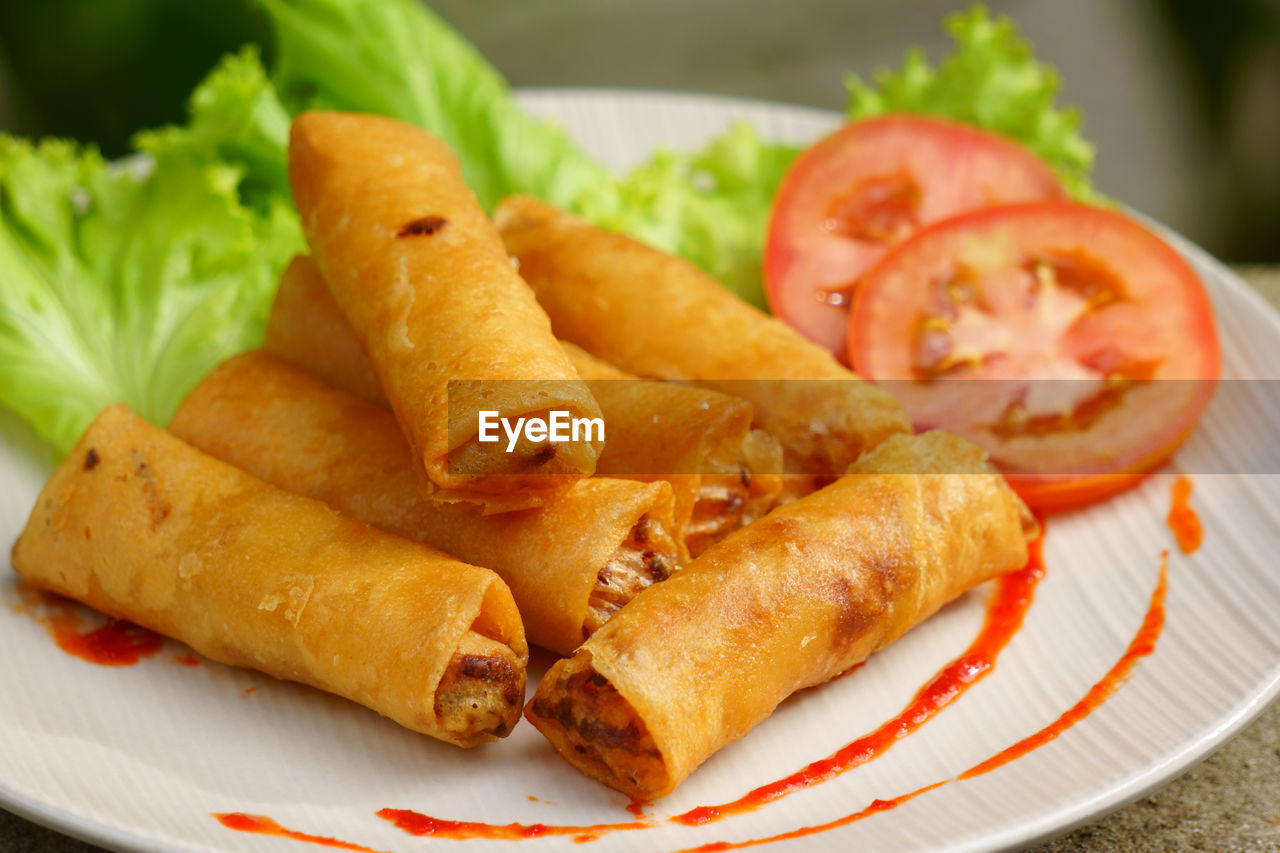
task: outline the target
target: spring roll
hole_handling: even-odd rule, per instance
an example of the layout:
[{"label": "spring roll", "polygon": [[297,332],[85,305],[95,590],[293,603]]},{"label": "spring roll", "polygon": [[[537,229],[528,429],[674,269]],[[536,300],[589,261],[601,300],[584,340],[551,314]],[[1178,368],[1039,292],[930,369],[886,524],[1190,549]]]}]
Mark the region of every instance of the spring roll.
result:
[{"label": "spring roll", "polygon": [[723,286],[691,264],[626,237],[596,227],[529,197],[505,199],[495,214],[495,222],[522,275],[550,317],[555,334],[636,375],[671,380],[684,380],[744,398],[753,404],[757,425],[778,438],[801,472],[838,475],[863,452],[891,436],[909,430],[909,420],[892,396],[838,364],[829,354],[781,322],[736,298]]},{"label": "spring roll", "polygon": [[412,125],[376,116],[309,111],[294,119],[289,148],[290,179],[306,237],[335,299],[354,330],[427,478],[438,487],[509,493],[549,485],[545,475],[591,475],[599,452],[599,441],[556,442],[523,438],[513,453],[501,442],[480,442],[479,411],[496,411],[499,417],[547,419],[552,411],[565,411],[570,418],[599,419],[599,409],[552,336],[548,320],[508,260],[493,227],[462,178],[457,160],[445,144]]},{"label": "spring roll", "polygon": [[560,654],[569,654],[639,591],[666,578],[676,567],[680,554],[675,541],[671,488],[666,484],[599,478],[580,479],[549,497],[540,508],[486,516],[478,506],[423,498],[416,489],[410,451],[392,416],[385,410],[328,387],[285,362],[265,352],[250,352],[229,359],[193,390],[174,416],[169,430],[197,448],[280,487],[324,501],[339,510],[383,530],[439,548],[464,561],[495,570],[510,587],[530,641]]},{"label": "spring roll", "polygon": [[974,585],[1026,564],[1028,539],[1036,533],[1035,520],[977,447],[942,433],[891,438],[854,465],[847,477],[783,507],[719,542],[672,579],[639,595],[570,658],[559,661],[544,676],[525,714],[563,757],[583,773],[640,801],[667,795],[703,761],[768,717],[781,701],[799,689],[824,682],[868,657]]},{"label": "spring roll", "polygon": [[436,550],[373,529],[313,500],[281,491],[199,451],[144,421],[122,405],[103,411],[43,488],[24,532],[12,550],[12,566],[26,581],[179,640],[210,659],[314,686],[360,703],[411,729],[466,748],[507,734],[518,719],[528,653],[520,618],[507,586],[493,572],[460,562]]},{"label": "spring roll", "polygon": [[[675,500],[674,522],[687,553],[695,557],[711,543],[766,512],[775,504],[786,485],[777,473],[783,467],[777,441],[762,430],[751,430],[751,404],[726,394],[673,383],[642,381],[568,343],[562,345],[565,353],[598,402],[606,424],[606,443],[597,462],[597,475],[670,482]],[[387,406],[376,376],[356,336],[332,298],[316,265],[308,256],[295,258],[283,275],[269,319],[264,348],[331,385],[373,403]],[[465,499],[467,494],[452,492],[455,500]],[[504,501],[517,500],[519,495],[505,495]]]}]

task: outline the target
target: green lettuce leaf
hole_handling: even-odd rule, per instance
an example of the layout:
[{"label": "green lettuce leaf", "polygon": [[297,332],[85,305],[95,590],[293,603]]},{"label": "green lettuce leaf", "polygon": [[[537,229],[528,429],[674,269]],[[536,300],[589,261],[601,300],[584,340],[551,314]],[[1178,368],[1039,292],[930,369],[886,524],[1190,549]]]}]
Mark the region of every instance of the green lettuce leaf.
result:
[{"label": "green lettuce leaf", "polygon": [[874,86],[853,75],[845,81],[850,97],[848,115],[855,120],[893,112],[921,113],[966,123],[1009,137],[1035,152],[1054,170],[1073,197],[1083,201],[1099,200],[1090,180],[1095,148],[1081,136],[1081,115],[1077,109],[1057,109],[1054,104],[1061,84],[1056,70],[1036,60],[1031,46],[1020,34],[1014,22],[1007,17],[993,17],[983,5],[979,5],[949,16],[945,26],[955,43],[955,50],[932,68],[921,49],[909,49],[900,70],[881,69],[874,74]]},{"label": "green lettuce leaf", "polygon": [[[296,216],[282,197],[263,195],[257,208],[240,199],[246,168],[210,155],[191,129],[158,132],[140,140],[146,156],[121,164],[106,163],[95,150],[53,139],[36,144],[0,135],[0,405],[14,410],[59,452],[65,454],[98,410],[123,400],[153,423],[165,424],[187,391],[223,358],[258,343],[280,269],[302,244]],[[206,104],[193,103],[194,127],[217,120]],[[226,118],[248,105],[232,98],[217,111]],[[260,128],[244,124],[246,148]],[[211,88],[203,94],[219,102]]]},{"label": "green lettuce leaf", "polygon": [[616,200],[611,172],[587,155],[555,126],[532,117],[517,104],[504,79],[463,37],[416,0],[260,0],[274,32],[277,60],[272,77],[291,112],[319,108],[376,113],[420,125],[449,144],[461,161],[465,179],[488,211],[507,194],[526,193],[574,210],[584,196],[595,196],[593,205],[611,209]]},{"label": "green lettuce leaf", "polygon": [[615,210],[596,211],[586,204],[583,214],[607,228],[624,232],[659,248],[683,256],[710,273],[741,298],[763,308],[765,301],[761,277],[761,259],[772,200],[784,173],[799,152],[798,148],[764,142],[749,123],[738,122],[699,151],[688,153],[660,151],[620,182],[620,203]]},{"label": "green lettuce leaf", "polygon": [[281,101],[263,66],[256,46],[246,46],[239,53],[225,56],[193,92],[189,101],[189,120],[187,124],[139,132],[133,142],[139,150],[153,154],[162,150],[174,155],[232,164],[242,170],[238,190],[243,201],[259,212],[267,213],[274,206],[292,207],[287,165],[287,149],[292,116]]}]

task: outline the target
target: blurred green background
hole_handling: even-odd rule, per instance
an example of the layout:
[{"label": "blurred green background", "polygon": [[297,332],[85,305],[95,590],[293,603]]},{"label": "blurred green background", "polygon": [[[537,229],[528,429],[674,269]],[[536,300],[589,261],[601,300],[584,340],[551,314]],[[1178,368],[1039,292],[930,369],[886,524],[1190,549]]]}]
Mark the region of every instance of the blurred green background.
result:
[{"label": "blurred green background", "polygon": [[[1099,146],[1099,188],[1178,229],[1230,262],[1280,262],[1280,0],[992,0],[990,7],[1014,16],[1045,59],[1058,67],[1065,81],[1064,98],[1084,108],[1087,135]],[[935,57],[947,44],[938,26],[946,12],[969,5],[955,0],[786,0],[449,0],[437,0],[430,4],[475,43],[518,86],[622,86],[722,92],[835,108],[843,106],[842,75],[897,63],[906,44],[922,44]],[[181,119],[186,95],[220,55],[247,41],[258,42],[270,56],[269,36],[249,0],[0,0],[0,128],[27,135],[58,134],[96,142],[110,155],[122,153],[133,130]]]}]

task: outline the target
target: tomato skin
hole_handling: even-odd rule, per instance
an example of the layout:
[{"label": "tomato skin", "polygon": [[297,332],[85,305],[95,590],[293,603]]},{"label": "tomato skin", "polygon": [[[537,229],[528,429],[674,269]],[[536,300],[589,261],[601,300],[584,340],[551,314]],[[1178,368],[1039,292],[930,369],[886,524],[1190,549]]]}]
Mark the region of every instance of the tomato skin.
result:
[{"label": "tomato skin", "polygon": [[[923,228],[884,256],[864,277],[850,320],[849,357],[858,372],[871,379],[890,382],[918,428],[947,428],[985,447],[1027,503],[1041,512],[1085,506],[1129,488],[1166,460],[1188,438],[1211,397],[1222,363],[1209,300],[1196,274],[1182,257],[1144,226],[1118,212],[1063,202],[1046,202],[988,208]],[[1063,393],[1070,407],[1026,411],[1023,403],[1049,393],[1060,407]],[[1021,420],[1006,417],[1017,405]]]},{"label": "tomato skin", "polygon": [[972,127],[926,116],[895,114],[848,123],[801,154],[784,177],[771,213],[764,263],[766,294],[772,312],[812,340],[844,359],[847,317],[857,279],[893,245],[919,228],[962,212],[997,203],[1066,198],[1065,191],[1048,166],[1028,150],[1006,138]]},{"label": "tomato skin", "polygon": [[1046,483],[1036,477],[1013,475],[1005,477],[1010,485],[1029,507],[1041,514],[1052,514],[1083,508],[1106,500],[1138,486],[1148,478],[1152,471],[1141,473],[1100,475],[1055,483]]}]

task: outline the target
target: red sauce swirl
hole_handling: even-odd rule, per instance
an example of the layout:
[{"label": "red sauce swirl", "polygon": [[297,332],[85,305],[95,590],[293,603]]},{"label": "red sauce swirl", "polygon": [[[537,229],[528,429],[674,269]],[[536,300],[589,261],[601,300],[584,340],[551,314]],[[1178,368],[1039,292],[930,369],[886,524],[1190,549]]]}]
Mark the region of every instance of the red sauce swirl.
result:
[{"label": "red sauce swirl", "polygon": [[1180,549],[1185,554],[1193,554],[1203,542],[1203,529],[1198,514],[1190,504],[1190,500],[1193,489],[1193,481],[1185,475],[1178,475],[1171,488],[1171,508],[1167,517],[1168,526],[1173,533]]},{"label": "red sauce swirl", "polygon": [[780,841],[801,838],[841,827],[894,808],[914,798],[958,779],[968,779],[992,771],[1022,756],[1055,738],[1091,713],[1126,682],[1138,660],[1153,652],[1164,625],[1164,603],[1167,587],[1167,551],[1162,557],[1158,580],[1142,623],[1124,653],[1104,676],[1086,694],[1082,699],[1047,726],[951,779],[943,780],[888,800],[878,799],[861,810],[825,823],[808,826],[771,836],[739,842],[715,842],[686,850],[681,853],[707,853],[745,848]]},{"label": "red sauce swirl", "polygon": [[226,827],[238,831],[280,837],[358,853],[385,853],[372,848],[328,837],[304,833],[283,827],[271,818],[260,815],[235,812],[233,813],[214,813],[213,817]]},{"label": "red sauce swirl", "polygon": [[495,840],[521,840],[554,835],[561,836],[572,836],[579,842],[593,841],[610,832],[650,828],[654,824],[650,821],[640,821],[576,826],[572,825],[521,824],[515,823],[500,825],[477,822],[449,820],[436,818],[410,810],[384,808],[376,814],[411,835],[455,839],[481,838]]},{"label": "red sauce swirl", "polygon": [[134,665],[144,658],[153,656],[163,649],[164,637],[128,622],[110,619],[103,623],[91,616],[91,611],[68,599],[21,584],[17,590],[22,602],[14,606],[16,610],[31,616],[42,625],[58,647],[69,654],[94,664],[114,667]]}]

